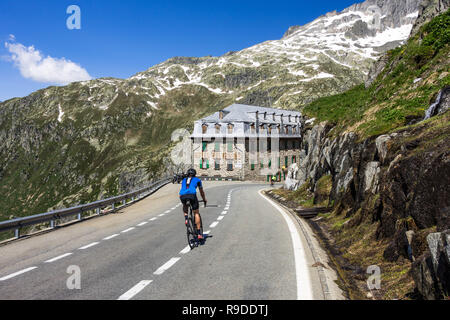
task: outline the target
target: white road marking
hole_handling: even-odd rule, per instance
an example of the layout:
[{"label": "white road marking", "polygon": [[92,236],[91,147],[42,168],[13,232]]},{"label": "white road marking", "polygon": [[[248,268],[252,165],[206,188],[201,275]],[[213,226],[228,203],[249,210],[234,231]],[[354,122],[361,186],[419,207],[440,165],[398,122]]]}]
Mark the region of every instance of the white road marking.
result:
[{"label": "white road marking", "polygon": [[167,210],[163,213],[168,213],[172,210]]},{"label": "white road marking", "polygon": [[98,244],[100,243],[98,242],[95,242],[91,243],[82,247],[79,248],[79,250],[83,250],[89,248]]},{"label": "white road marking", "polygon": [[229,209],[229,205],[225,207],[224,210],[228,210]]},{"label": "white road marking", "polygon": [[119,236],[119,234],[114,234],[110,236],[104,238],[103,240],[109,240],[115,237]]},{"label": "white road marking", "polygon": [[142,226],[148,223],[149,222],[145,221],[143,222],[138,224],[137,226]]},{"label": "white road marking", "polygon": [[157,216],[161,217],[165,215],[164,213],[160,214]]},{"label": "white road marking", "polygon": [[72,253],[67,253],[63,254],[59,256],[53,258],[46,261],[45,262],[45,263],[49,263],[59,260],[68,256],[72,255]]},{"label": "white road marking", "polygon": [[212,231],[210,230],[207,231],[203,233],[206,234],[206,235],[210,233]]},{"label": "white road marking", "polygon": [[297,300],[312,300],[313,298],[311,283],[311,280],[309,274],[304,247],[303,246],[298,232],[292,219],[289,214],[288,214],[274,202],[262,194],[260,189],[259,194],[265,199],[281,213],[286,222],[288,226],[292,241],[294,252],[294,257],[296,270],[297,290]]},{"label": "white road marking", "polygon": [[181,257],[174,257],[176,258],[172,258],[162,266],[155,271],[154,273],[155,275],[159,275],[163,273],[176,263],[180,258]]},{"label": "white road marking", "polygon": [[118,300],[129,300],[141,291],[149,284],[153,281],[151,280],[144,280],[140,282],[128,291],[119,297]]},{"label": "white road marking", "polygon": [[130,231],[134,229],[135,229],[135,227],[131,227],[131,228],[126,229],[121,232],[124,233],[125,233]]},{"label": "white road marking", "polygon": [[189,245],[186,247],[181,251],[180,252],[181,254],[185,254],[189,252],[191,250]]},{"label": "white road marking", "polygon": [[4,281],[19,275],[27,272],[37,268],[35,265],[34,267],[30,267],[14,273],[4,277],[0,278],[0,281]]},{"label": "white road marking", "polygon": [[155,216],[154,218],[152,218],[148,221],[153,221],[157,219]]},{"label": "white road marking", "polygon": [[224,215],[227,214],[227,211],[224,211],[220,214]]},{"label": "white road marking", "polygon": [[217,221],[214,222],[208,227],[212,228],[216,227],[219,222]]},{"label": "white road marking", "polygon": [[174,207],[172,207],[171,210],[174,210],[178,207],[176,206]]},{"label": "white road marking", "polygon": [[224,218],[223,214],[222,216],[220,216],[216,219],[219,221],[223,219]]}]

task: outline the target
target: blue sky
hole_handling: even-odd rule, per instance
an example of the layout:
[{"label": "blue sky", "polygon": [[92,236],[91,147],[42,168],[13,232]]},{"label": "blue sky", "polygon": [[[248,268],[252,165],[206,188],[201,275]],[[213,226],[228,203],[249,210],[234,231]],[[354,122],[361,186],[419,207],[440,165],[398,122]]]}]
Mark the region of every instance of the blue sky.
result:
[{"label": "blue sky", "polygon": [[[289,26],[306,24],[321,15],[333,10],[341,10],[361,0],[336,0],[306,1],[300,0],[254,1],[236,0],[218,1],[140,1],[136,0],[120,1],[82,0],[78,1],[52,0],[0,0],[0,101],[27,95],[36,90],[57,83],[54,77],[64,65],[70,67],[63,77],[87,75],[92,78],[107,77],[127,78],[173,56],[218,56],[230,51],[237,51],[267,40],[280,39]],[[69,30],[65,23],[69,16],[66,12],[68,5],[78,5],[81,10],[81,30]],[[35,68],[32,59],[41,59],[39,68]]]}]

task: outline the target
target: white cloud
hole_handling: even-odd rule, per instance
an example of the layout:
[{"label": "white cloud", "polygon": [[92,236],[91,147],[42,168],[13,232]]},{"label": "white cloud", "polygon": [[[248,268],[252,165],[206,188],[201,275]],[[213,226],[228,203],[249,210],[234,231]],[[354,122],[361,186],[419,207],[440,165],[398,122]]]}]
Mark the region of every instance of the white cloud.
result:
[{"label": "white cloud", "polygon": [[[86,70],[79,65],[71,61],[64,58],[54,58],[49,56],[44,57],[42,53],[33,46],[26,47],[19,43],[12,43],[6,42],[5,46],[11,54],[10,58],[18,69],[19,69],[23,77],[39,82],[57,84],[67,84],[76,81],[83,81],[92,79]],[[15,39],[14,35],[10,35],[10,40]]]}]

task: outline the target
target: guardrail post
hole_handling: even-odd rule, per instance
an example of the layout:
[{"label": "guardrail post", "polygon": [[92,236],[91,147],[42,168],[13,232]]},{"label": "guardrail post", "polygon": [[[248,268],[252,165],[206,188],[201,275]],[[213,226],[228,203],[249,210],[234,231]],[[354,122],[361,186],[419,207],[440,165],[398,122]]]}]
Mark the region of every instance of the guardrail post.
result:
[{"label": "guardrail post", "polygon": [[50,223],[50,228],[55,228],[55,220],[51,220]]},{"label": "guardrail post", "polygon": [[77,216],[77,218],[80,222],[81,218],[81,213],[78,213]]},{"label": "guardrail post", "polygon": [[21,229],[17,228],[15,230],[15,237],[17,240],[20,236],[20,230]]},{"label": "guardrail post", "polygon": [[124,199],[123,198],[122,203],[123,206],[126,205],[126,199]]},{"label": "guardrail post", "polygon": [[115,203],[112,203],[112,211],[116,210],[115,209]]},{"label": "guardrail post", "polygon": [[96,214],[99,215],[100,215],[100,207],[96,208]]}]

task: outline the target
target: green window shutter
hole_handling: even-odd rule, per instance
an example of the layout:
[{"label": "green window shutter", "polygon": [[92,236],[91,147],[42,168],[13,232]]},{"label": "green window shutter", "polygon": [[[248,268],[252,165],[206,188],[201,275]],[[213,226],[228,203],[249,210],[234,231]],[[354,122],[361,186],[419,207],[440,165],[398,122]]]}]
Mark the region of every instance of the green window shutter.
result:
[{"label": "green window shutter", "polygon": [[221,143],[217,142],[215,144],[215,151],[218,152],[220,151],[220,144]]},{"label": "green window shutter", "polygon": [[228,152],[232,152],[233,150],[233,143],[232,142],[228,142]]},{"label": "green window shutter", "polygon": [[205,151],[207,146],[207,142],[202,142],[202,151]]},{"label": "green window shutter", "polygon": [[206,163],[206,168],[209,169],[209,161],[207,158]]},{"label": "green window shutter", "polygon": [[278,167],[281,168],[281,159],[282,158],[278,157]]},{"label": "green window shutter", "polygon": [[251,166],[251,170],[254,170],[255,168],[255,166],[252,162]]},{"label": "green window shutter", "polygon": [[201,170],[203,168],[202,165],[202,159],[200,159],[200,164],[199,162],[200,165]]},{"label": "green window shutter", "polygon": [[287,168],[288,164],[288,156],[285,156],[285,165]]},{"label": "green window shutter", "polygon": [[269,160],[268,167],[271,168],[271,160]]}]

